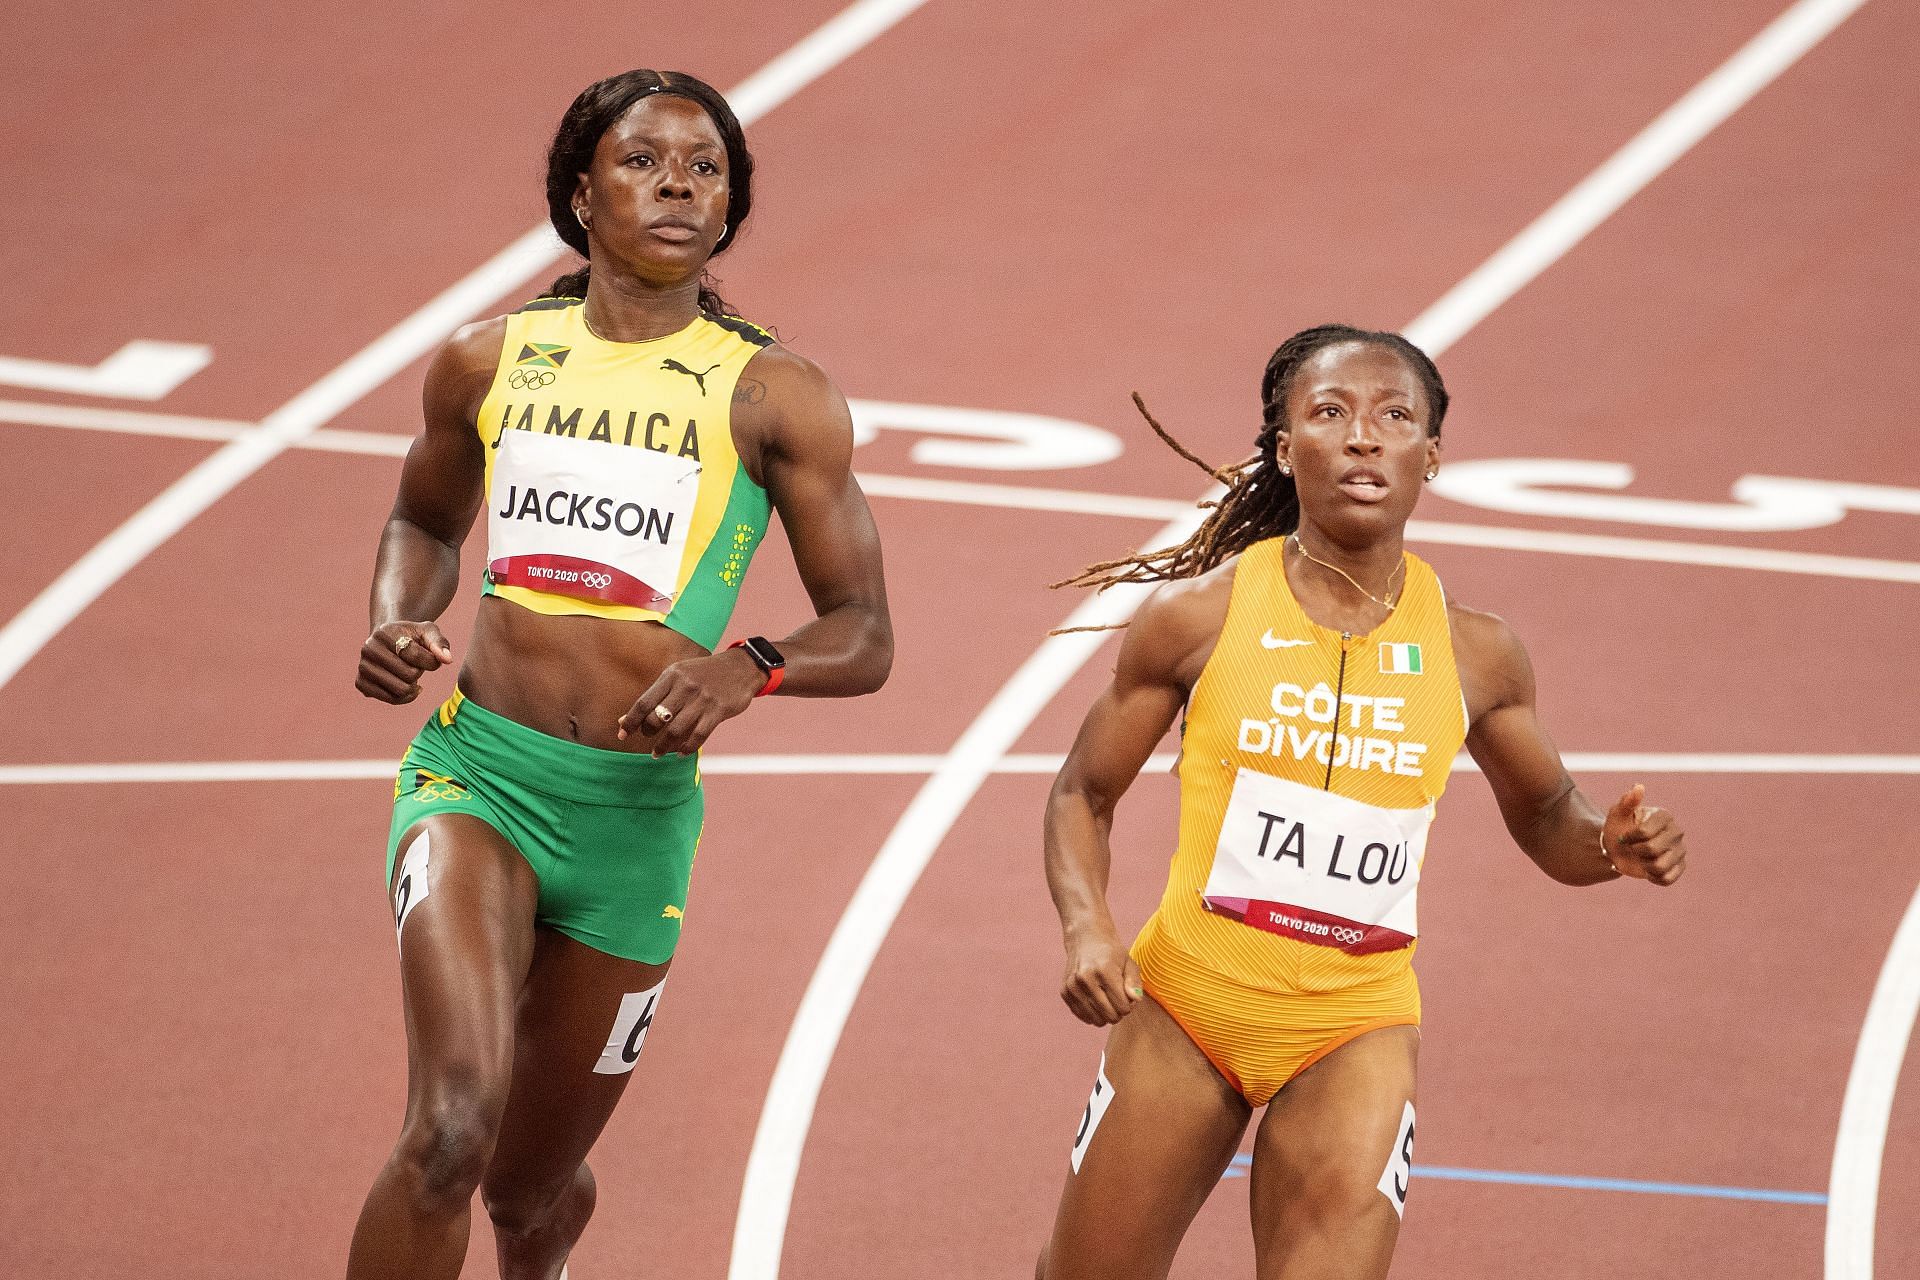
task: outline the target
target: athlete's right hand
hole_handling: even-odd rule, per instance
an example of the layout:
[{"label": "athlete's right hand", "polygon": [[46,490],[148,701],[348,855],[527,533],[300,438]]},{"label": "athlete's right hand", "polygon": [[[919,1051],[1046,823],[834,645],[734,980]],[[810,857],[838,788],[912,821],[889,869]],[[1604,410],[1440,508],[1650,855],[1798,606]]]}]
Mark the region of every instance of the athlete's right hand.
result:
[{"label": "athlete's right hand", "polygon": [[421,676],[452,661],[451,647],[437,626],[430,622],[395,621],[377,628],[362,644],[355,686],[364,696],[396,705],[409,703],[419,695]]},{"label": "athlete's right hand", "polygon": [[1110,932],[1069,938],[1067,949],[1067,964],[1061,994],[1063,1000],[1079,1020],[1095,1026],[1111,1025],[1127,1015],[1145,995],[1140,970],[1127,951]]}]

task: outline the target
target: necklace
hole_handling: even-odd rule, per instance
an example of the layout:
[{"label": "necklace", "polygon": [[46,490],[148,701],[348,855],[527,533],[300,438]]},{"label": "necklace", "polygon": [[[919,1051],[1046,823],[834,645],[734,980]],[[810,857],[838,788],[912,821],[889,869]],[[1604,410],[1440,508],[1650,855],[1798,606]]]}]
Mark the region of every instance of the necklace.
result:
[{"label": "necklace", "polygon": [[1372,602],[1391,612],[1397,607],[1397,597],[1393,594],[1392,585],[1394,576],[1403,573],[1405,566],[1404,555],[1394,572],[1389,575],[1386,600],[1375,596],[1339,567],[1323,560],[1306,551],[1296,529],[1289,537],[1298,552],[1310,561],[1336,573]]},{"label": "necklace", "polygon": [[583,304],[581,315],[581,320],[590,335],[602,342],[610,345],[623,346],[631,346],[646,342],[658,341],[662,337],[670,337],[674,334],[683,330],[678,330],[652,338],[647,338],[623,340],[611,339],[600,333],[586,315]]}]

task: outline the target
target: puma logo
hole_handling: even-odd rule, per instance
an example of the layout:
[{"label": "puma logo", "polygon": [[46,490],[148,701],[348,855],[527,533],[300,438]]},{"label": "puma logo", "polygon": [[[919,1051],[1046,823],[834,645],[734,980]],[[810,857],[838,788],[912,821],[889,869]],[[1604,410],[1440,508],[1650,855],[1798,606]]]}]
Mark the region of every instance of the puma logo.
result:
[{"label": "puma logo", "polygon": [[664,907],[661,918],[666,919],[683,919],[683,909],[671,904],[669,904]]},{"label": "puma logo", "polygon": [[698,372],[692,370],[676,360],[670,358],[664,360],[661,367],[665,371],[672,371],[681,373],[693,378],[699,386],[701,395],[704,399],[705,391],[704,377],[722,365],[716,364]]}]

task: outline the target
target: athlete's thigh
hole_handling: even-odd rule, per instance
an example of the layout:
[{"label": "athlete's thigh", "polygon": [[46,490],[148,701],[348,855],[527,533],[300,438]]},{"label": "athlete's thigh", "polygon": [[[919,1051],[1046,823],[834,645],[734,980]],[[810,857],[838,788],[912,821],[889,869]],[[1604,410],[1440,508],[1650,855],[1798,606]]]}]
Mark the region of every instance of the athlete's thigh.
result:
[{"label": "athlete's thigh", "polygon": [[1070,1171],[1044,1262],[1044,1280],[1148,1280],[1166,1275],[1183,1234],[1230,1163],[1250,1115],[1250,1108],[1160,1004],[1147,997],[1113,1029],[1107,1042],[1100,1095],[1091,1100],[1074,1148],[1081,1158],[1077,1173]]},{"label": "athlete's thigh", "polygon": [[530,867],[498,831],[472,814],[452,813],[422,819],[402,836],[388,896],[398,929],[409,1051],[410,1099],[425,1085],[476,1084],[503,1090],[511,1064],[514,1011],[532,954],[538,883]]},{"label": "athlete's thigh", "polygon": [[670,962],[650,965],[602,953],[552,929],[542,928],[518,1011],[512,1085],[499,1139],[484,1183],[490,1200],[524,1194],[537,1198],[566,1185],[598,1137],[630,1080],[659,1007]]},{"label": "athlete's thigh", "polygon": [[1413,1026],[1396,1026],[1368,1032],[1324,1057],[1289,1083],[1273,1098],[1256,1134],[1250,1192],[1259,1278],[1365,1280],[1386,1275],[1400,1223],[1409,1174],[1419,1031]]}]

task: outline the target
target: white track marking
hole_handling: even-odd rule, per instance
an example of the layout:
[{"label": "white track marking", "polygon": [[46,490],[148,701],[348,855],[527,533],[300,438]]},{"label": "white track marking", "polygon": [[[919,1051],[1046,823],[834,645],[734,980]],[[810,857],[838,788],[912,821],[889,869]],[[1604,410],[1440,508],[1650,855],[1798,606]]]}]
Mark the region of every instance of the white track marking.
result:
[{"label": "white track marking", "polygon": [[1525,551],[1589,557],[1727,568],[1872,581],[1920,584],[1920,563],[1712,544],[1418,520],[1409,520],[1405,533],[1410,542]]},{"label": "white track marking", "polygon": [[151,401],[158,401],[211,362],[213,351],[205,345],[135,339],[123,345],[117,352],[93,366],[0,356],[0,384],[71,394]]},{"label": "white track marking", "polygon": [[[452,330],[551,264],[562,249],[549,227],[542,223],[264,419],[203,460],[70,566],[0,631],[0,687],[4,687],[55,635],[147,556],[265,464],[433,350]],[[858,0],[739,85],[728,97],[743,125],[757,120],[923,4],[926,0]]]},{"label": "white track marking", "polygon": [[857,0],[754,73],[725,96],[743,125],[760,119],[921,7],[927,0]]},{"label": "white track marking", "polygon": [[858,479],[864,491],[871,496],[1075,514],[1110,516],[1121,518],[1171,520],[1194,508],[1192,500],[1139,497],[1037,487],[879,474],[860,472]]},{"label": "white track marking", "polygon": [[75,562],[0,631],[0,688],[10,681],[54,636],[142,560],[273,458],[431,350],[449,331],[551,261],[556,243],[549,229],[542,228],[524,236],[246,432],[227,443],[181,477]]},{"label": "white track marking", "polygon": [[0,400],[0,422],[113,432],[197,440],[232,441],[259,424],[249,422],[117,409],[13,400]]},{"label": "white track marking", "polygon": [[1735,479],[1725,501],[1701,501],[1639,496],[1625,492],[1634,481],[1635,468],[1621,462],[1563,457],[1478,459],[1452,462],[1431,481],[1429,490],[1455,502],[1484,509],[1559,519],[1585,519],[1667,528],[1734,533],[1798,532],[1835,525],[1857,511],[1920,516],[1920,488],[1808,478],[1748,474]]},{"label": "white track marking", "polygon": [[[215,761],[0,765],[0,785],[52,785],[391,780],[399,764],[390,758],[301,761]],[[1562,761],[1575,773],[1750,775],[1920,775],[1920,755],[1816,754],[1633,753],[1566,752]],[[710,754],[702,757],[702,773],[713,776],[926,776],[938,770],[946,757],[926,754]],[[997,775],[1053,775],[1063,766],[1063,753],[1020,753],[1002,755],[989,771]],[[1170,772],[1177,757],[1161,752],[1148,758],[1143,774]],[[1471,758],[1462,753],[1452,766],[1455,773],[1479,772]]]},{"label": "white track marking", "polygon": [[1830,1177],[1825,1242],[1825,1280],[1872,1280],[1876,1213],[1883,1156],[1898,1081],[1920,1006],[1920,894],[1917,890],[1897,928],[1875,986],[1846,1085]]},{"label": "white track marking", "polygon": [[[1684,564],[1871,581],[1920,584],[1920,563],[1692,542],[1418,520],[1407,525],[1407,536],[1412,542],[1662,563]],[[863,472],[858,478],[868,496],[1123,518],[1170,520],[1194,509],[1192,501]],[[250,423],[0,400],[0,421],[210,440],[235,440],[250,430]],[[294,448],[399,457],[405,454],[413,438],[391,433],[320,429],[291,444]]]},{"label": "white track marking", "polygon": [[[884,843],[842,915],[807,986],[782,1049],[758,1124],[745,1173],[729,1271],[730,1280],[769,1280],[777,1276],[792,1193],[804,1142],[824,1075],[866,973],[906,897],[960,813],[1039,712],[1108,638],[1103,632],[1050,635],[1003,686],[919,790]],[[1068,619],[1068,626],[1097,626],[1126,620],[1147,592],[1123,585],[1087,599]],[[1162,530],[1162,537],[1184,537],[1181,526]]]},{"label": "white track marking", "polygon": [[[748,1157],[728,1280],[776,1280],[801,1153],[828,1065],[875,954],[924,867],[996,763],[1101,644],[1098,633],[1048,636],[967,729],[900,818],[838,922],[806,991],[781,1052]],[[1802,0],[1527,229],[1414,321],[1404,332],[1436,358],[1489,313],[1570,250],[1591,230],[1859,5]],[[1094,596],[1072,615],[1066,625],[1125,621],[1147,594],[1123,585]],[[1806,29],[1805,11],[1839,12],[1789,56],[1775,51],[1758,60],[1749,50],[1776,48],[1778,29]],[[1191,516],[1171,522],[1148,546],[1178,540],[1193,528]],[[1685,128],[1665,123],[1684,108]],[[1629,153],[1659,160],[1623,159]]]},{"label": "white track marking", "polygon": [[980,408],[851,399],[847,402],[852,417],[855,447],[871,442],[883,429],[927,436],[910,447],[909,458],[926,466],[1005,471],[1058,471],[1099,465],[1119,457],[1124,448],[1118,435],[1086,423],[1037,414]]},{"label": "white track marking", "polygon": [[1862,6],[1865,0],[1801,0],[1786,10],[1710,75],[1706,77],[1404,330],[1405,336],[1432,354],[1444,350],[1541,274]]}]

